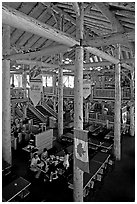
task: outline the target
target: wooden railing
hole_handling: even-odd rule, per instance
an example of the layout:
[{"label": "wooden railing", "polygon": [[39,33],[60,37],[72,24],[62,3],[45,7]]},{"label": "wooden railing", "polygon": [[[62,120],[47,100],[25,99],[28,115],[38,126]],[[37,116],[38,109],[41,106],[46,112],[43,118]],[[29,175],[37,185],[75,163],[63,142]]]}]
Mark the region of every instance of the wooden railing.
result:
[{"label": "wooden railing", "polygon": [[23,117],[23,112],[18,108],[20,107],[16,107],[15,109],[15,113],[21,118]]},{"label": "wooden railing", "polygon": [[47,119],[47,117],[46,117],[37,109],[31,104],[29,102],[28,107],[43,123],[46,123]]},{"label": "wooden railing", "polygon": [[63,95],[66,96],[74,96],[74,88],[64,87],[63,90]]},{"label": "wooden railing", "polygon": [[22,88],[11,88],[10,91],[11,98],[17,99],[24,98],[28,98],[29,96],[29,88],[26,88],[26,90]]},{"label": "wooden railing", "polygon": [[[114,99],[115,97],[115,89],[99,89],[95,88],[93,91],[93,98],[102,98],[106,99],[109,98]],[[128,88],[123,88],[122,91],[122,99],[130,99],[130,89]]]},{"label": "wooden railing", "polygon": [[45,103],[47,102],[43,102],[42,104],[43,108],[45,108],[53,117],[57,118],[58,116],[58,115],[50,106]]},{"label": "wooden railing", "polygon": [[53,94],[53,87],[43,87],[44,94]]},{"label": "wooden railing", "polygon": [[114,122],[114,116],[104,114],[96,113],[89,113],[89,118],[95,120],[104,121],[109,120],[110,122]]},{"label": "wooden railing", "polygon": [[[64,87],[63,90],[63,95],[66,96],[74,96],[74,88]],[[43,89],[45,96],[46,94],[53,95],[53,87],[44,87]],[[58,88],[56,91],[56,94],[58,94]]]}]

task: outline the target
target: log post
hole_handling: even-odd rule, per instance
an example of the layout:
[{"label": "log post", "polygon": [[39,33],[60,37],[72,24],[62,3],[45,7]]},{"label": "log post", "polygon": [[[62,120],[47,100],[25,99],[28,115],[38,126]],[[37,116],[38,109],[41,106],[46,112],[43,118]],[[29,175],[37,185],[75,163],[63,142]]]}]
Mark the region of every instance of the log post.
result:
[{"label": "log post", "polygon": [[[63,67],[61,66],[62,64],[63,56],[62,52],[59,56],[59,61],[60,65],[58,71],[58,137],[61,137],[63,134]],[[63,30],[63,16],[60,16],[60,30]]]},{"label": "log post", "polygon": [[134,71],[131,71],[131,77],[130,84],[131,94],[131,98],[130,113],[130,135],[133,136],[134,136],[135,132],[135,120],[134,116],[135,118],[134,107]]},{"label": "log post", "polygon": [[14,74],[12,74],[12,83],[14,86]]},{"label": "log post", "polygon": [[56,113],[56,93],[57,95],[56,90],[56,75],[57,74],[53,75],[53,96],[54,94],[53,101],[54,105],[52,106],[54,106],[54,110]]},{"label": "log post", "polygon": [[88,101],[85,105],[85,122],[88,122],[89,118],[89,105]]},{"label": "log post", "polygon": [[22,76],[22,84],[24,91],[23,89],[24,93],[24,97],[25,99],[27,94],[26,93],[27,89],[26,91],[27,81],[27,75],[25,70],[24,69]]},{"label": "log post", "polygon": [[[115,65],[115,106],[114,110],[115,108],[114,123],[114,154],[117,160],[120,160],[121,158],[121,82],[120,78],[121,68],[120,62],[119,64]],[[120,47],[121,46],[117,47],[117,53],[120,60]]]},{"label": "log post", "polygon": [[[80,46],[77,46],[75,52],[75,69],[74,88],[74,128],[79,129],[83,129],[83,49],[82,45],[83,35],[83,7],[80,7],[80,16],[76,15],[76,36],[79,41],[80,41]],[[75,160],[75,156],[74,154],[73,161],[73,181],[74,189],[73,194],[75,203],[76,202],[83,202],[83,171],[79,169],[76,165]],[[75,148],[75,143],[74,146]]]},{"label": "log post", "polygon": [[58,72],[59,70],[58,75],[58,137],[62,136],[63,134],[63,68],[61,67],[59,67]]},{"label": "log post", "polygon": [[[3,60],[2,65],[2,157],[4,160],[10,164],[12,163],[11,150],[11,113],[10,94],[10,60]],[[3,34],[2,38],[3,42],[3,55],[11,54],[10,53],[10,26],[4,25],[3,26]]]}]

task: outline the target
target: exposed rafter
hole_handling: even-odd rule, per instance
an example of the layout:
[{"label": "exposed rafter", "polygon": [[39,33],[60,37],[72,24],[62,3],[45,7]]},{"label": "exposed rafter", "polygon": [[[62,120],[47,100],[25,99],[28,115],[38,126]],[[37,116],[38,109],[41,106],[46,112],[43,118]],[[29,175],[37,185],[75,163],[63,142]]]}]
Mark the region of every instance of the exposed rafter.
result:
[{"label": "exposed rafter", "polygon": [[124,28],[123,27],[115,16],[109,9],[105,4],[105,3],[100,2],[96,2],[95,4],[97,8],[101,11],[104,16],[106,16],[106,18],[110,21],[112,26],[112,30],[115,32],[124,32]]},{"label": "exposed rafter", "polygon": [[74,2],[72,3],[73,7],[74,11],[75,11],[77,16],[81,15],[80,14],[80,9],[78,3],[79,2]]},{"label": "exposed rafter", "polygon": [[52,1],[51,3],[47,2],[41,2],[42,4],[48,7],[50,7],[50,9],[51,9],[57,13],[60,14],[64,15],[65,18],[75,25],[76,25],[76,20],[67,13],[63,11],[63,10],[59,8],[55,5],[53,5]]},{"label": "exposed rafter", "polygon": [[[79,45],[79,42],[74,39],[65,33],[62,32],[46,24],[40,22],[31,17],[29,17],[26,15],[11,8],[3,6],[2,10],[3,14],[2,17],[4,18],[2,19],[3,23],[7,24],[14,27],[28,31],[28,30],[34,34],[35,34],[39,36],[47,38],[57,42],[59,42],[66,45],[66,46],[71,47],[75,45]],[[111,63],[118,64],[119,62],[119,60],[111,56],[106,53],[101,51],[96,48],[90,47],[86,47],[85,49],[89,50],[87,51],[106,60],[110,61]],[[130,66],[129,66],[125,64],[124,66],[129,69],[131,69]]]}]

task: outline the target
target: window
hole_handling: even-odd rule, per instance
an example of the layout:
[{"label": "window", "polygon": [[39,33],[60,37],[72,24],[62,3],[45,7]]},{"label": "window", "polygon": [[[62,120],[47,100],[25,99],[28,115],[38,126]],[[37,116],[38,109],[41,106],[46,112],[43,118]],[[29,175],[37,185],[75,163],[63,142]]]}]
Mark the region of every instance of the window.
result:
[{"label": "window", "polygon": [[63,76],[63,83],[65,87],[68,87],[73,88],[74,86],[74,76]]},{"label": "window", "polygon": [[51,87],[53,86],[53,77],[49,75],[45,75],[47,76],[42,76],[43,86],[48,87],[46,86]]},{"label": "window", "polygon": [[14,74],[14,83],[15,87],[22,87],[22,75],[16,74]]}]

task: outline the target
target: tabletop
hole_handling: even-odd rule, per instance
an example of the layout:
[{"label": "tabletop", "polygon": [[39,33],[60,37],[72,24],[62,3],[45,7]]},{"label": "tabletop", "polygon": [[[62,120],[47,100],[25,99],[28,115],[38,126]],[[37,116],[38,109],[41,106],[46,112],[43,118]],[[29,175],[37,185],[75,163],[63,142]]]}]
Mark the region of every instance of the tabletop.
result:
[{"label": "tabletop", "polygon": [[2,193],[2,197],[4,201],[10,201],[20,193],[28,187],[31,183],[24,179],[25,178],[20,177],[18,178],[3,188]]},{"label": "tabletop", "polygon": [[103,164],[110,156],[110,154],[101,152],[99,152],[91,159],[95,161]]},{"label": "tabletop", "polygon": [[11,164],[8,163],[4,160],[2,160],[2,171],[3,171],[7,169],[11,168]]}]

